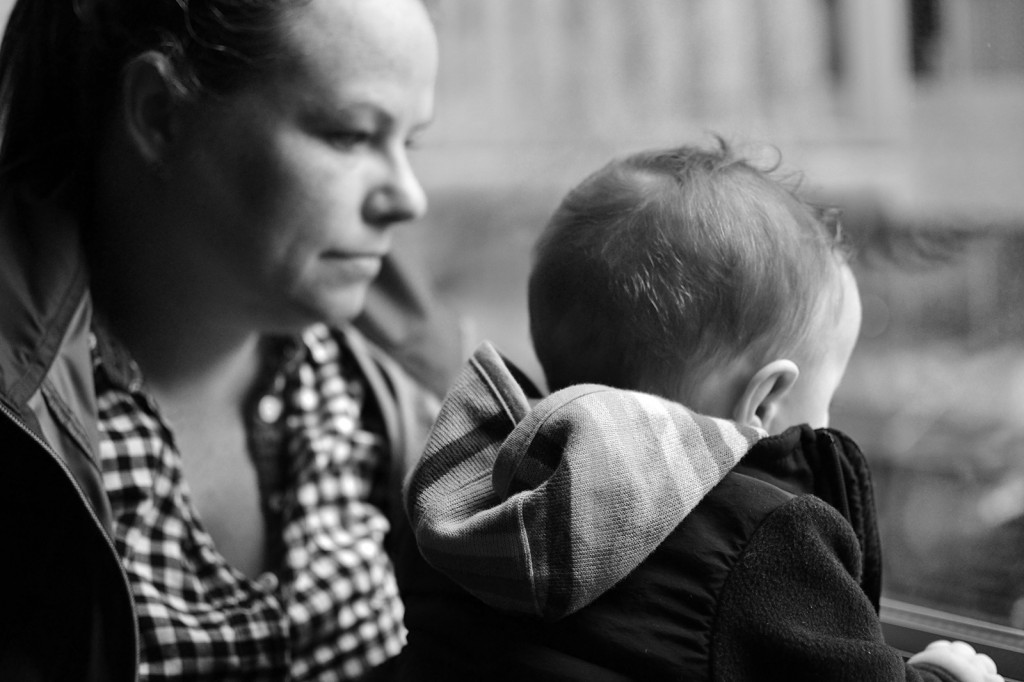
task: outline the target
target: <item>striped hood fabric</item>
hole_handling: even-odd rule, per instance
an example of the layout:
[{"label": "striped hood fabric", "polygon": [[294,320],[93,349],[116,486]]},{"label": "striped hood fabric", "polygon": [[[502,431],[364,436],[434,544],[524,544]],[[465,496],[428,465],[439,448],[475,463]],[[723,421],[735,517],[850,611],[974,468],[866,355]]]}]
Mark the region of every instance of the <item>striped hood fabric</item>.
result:
[{"label": "striped hood fabric", "polygon": [[515,373],[492,346],[485,342],[466,364],[444,402],[423,456],[405,482],[405,505],[420,552],[431,565],[491,607],[553,620],[571,614],[600,596],[639,565],[765,433],[720,419],[697,415],[677,403],[646,394],[588,384],[562,389],[532,405]]}]

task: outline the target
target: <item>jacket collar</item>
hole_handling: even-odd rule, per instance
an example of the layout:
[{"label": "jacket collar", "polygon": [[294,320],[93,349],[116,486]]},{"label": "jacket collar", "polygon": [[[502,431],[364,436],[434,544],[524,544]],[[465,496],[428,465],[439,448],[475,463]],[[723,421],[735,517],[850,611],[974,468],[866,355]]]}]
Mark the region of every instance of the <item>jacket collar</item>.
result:
[{"label": "jacket collar", "polygon": [[12,191],[6,197],[0,198],[0,322],[0,393],[11,406],[20,409],[37,390],[58,353],[72,319],[87,293],[87,272],[80,242],[77,222],[69,215],[28,198],[22,192]]},{"label": "jacket collar", "polygon": [[855,442],[840,431],[833,429],[814,429],[803,425],[793,427],[780,434],[766,438],[757,443],[737,467],[737,471],[750,474],[794,494],[812,494],[829,504],[850,523],[862,549],[860,579],[863,588],[877,611],[881,592],[881,550],[870,471],[867,460]]}]

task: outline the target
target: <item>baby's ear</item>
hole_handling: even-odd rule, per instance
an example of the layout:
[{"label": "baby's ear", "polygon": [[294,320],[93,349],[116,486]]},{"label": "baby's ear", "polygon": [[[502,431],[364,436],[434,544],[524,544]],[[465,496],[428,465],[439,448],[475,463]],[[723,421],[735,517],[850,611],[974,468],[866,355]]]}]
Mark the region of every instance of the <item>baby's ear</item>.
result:
[{"label": "baby's ear", "polygon": [[773,433],[772,427],[779,412],[781,401],[790,390],[799,376],[799,368],[793,361],[786,359],[778,359],[767,363],[750,378],[735,405],[732,417],[734,421]]}]

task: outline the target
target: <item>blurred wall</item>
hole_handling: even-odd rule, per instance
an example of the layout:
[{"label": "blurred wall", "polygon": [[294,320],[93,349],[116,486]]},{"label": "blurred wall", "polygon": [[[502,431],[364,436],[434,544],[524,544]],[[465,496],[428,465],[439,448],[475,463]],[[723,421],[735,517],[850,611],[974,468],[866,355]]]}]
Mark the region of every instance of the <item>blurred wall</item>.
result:
[{"label": "blurred wall", "polygon": [[[614,154],[639,147],[702,139],[712,130],[734,139],[775,143],[789,163],[806,171],[812,182],[844,191],[869,191],[900,214],[937,216],[990,214],[995,220],[1024,215],[1024,196],[1016,189],[1023,173],[1024,62],[1021,58],[1024,4],[1017,0],[932,0],[934,26],[928,40],[912,26],[911,8],[918,0],[697,0],[438,0],[436,14],[443,49],[438,117],[421,158],[427,182],[434,186],[557,183],[563,187]],[[928,74],[915,73],[912,45],[926,45],[935,65]]]}]

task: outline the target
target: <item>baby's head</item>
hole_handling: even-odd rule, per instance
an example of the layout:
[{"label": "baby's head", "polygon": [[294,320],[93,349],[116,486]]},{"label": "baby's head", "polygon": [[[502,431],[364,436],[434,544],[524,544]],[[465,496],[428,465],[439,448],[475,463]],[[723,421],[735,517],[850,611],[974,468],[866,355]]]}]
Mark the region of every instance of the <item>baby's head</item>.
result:
[{"label": "baby's head", "polygon": [[833,214],[810,206],[770,173],[739,157],[722,142],[718,149],[682,148],[639,153],[612,162],[583,181],[565,197],[538,242],[529,287],[531,335],[551,390],[579,383],[596,383],[659,394],[703,413],[754,425],[775,434],[798,422],[827,427],[829,406],[854,346],[860,325],[860,300]]}]

